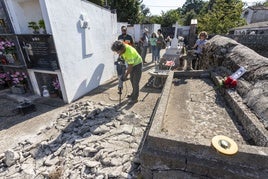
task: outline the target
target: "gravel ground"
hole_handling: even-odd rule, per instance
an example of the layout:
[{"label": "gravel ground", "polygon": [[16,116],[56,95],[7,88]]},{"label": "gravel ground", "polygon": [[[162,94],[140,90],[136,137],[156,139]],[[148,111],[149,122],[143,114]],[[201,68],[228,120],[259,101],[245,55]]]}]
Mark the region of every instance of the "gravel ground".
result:
[{"label": "gravel ground", "polygon": [[[34,176],[39,169],[34,169],[29,171],[29,161],[34,161],[27,155],[25,159],[23,155],[25,149],[21,146],[30,145],[30,148],[38,148],[38,146],[43,145],[44,141],[48,142],[54,139],[56,139],[64,133],[61,124],[58,123],[59,118],[69,110],[76,104],[86,104],[90,103],[103,104],[111,106],[126,116],[126,121],[123,121],[125,117],[121,117],[114,122],[114,124],[107,124],[104,128],[113,126],[119,130],[125,131],[136,128],[136,130],[140,131],[135,143],[130,145],[133,156],[129,160],[134,160],[145,130],[156,103],[161,94],[161,89],[152,88],[147,86],[147,83],[151,77],[148,71],[154,67],[154,63],[146,63],[143,68],[143,73],[140,85],[140,94],[138,103],[132,105],[128,105],[126,95],[131,92],[131,87],[129,79],[125,82],[123,91],[121,104],[119,104],[118,88],[117,87],[117,79],[113,79],[105,84],[100,86],[72,104],[63,104],[62,101],[56,98],[42,98],[34,97],[30,100],[35,104],[36,111],[28,114],[22,115],[16,109],[19,101],[31,98],[28,96],[19,99],[15,96],[5,95],[10,92],[7,92],[0,94],[0,100],[1,106],[5,106],[5,111],[1,111],[0,116],[1,129],[0,130],[0,173],[3,176],[8,175],[14,177],[29,177]],[[126,123],[132,114],[133,114],[143,121],[141,127],[138,123],[133,126],[133,124]],[[131,176],[135,176],[135,171],[133,174],[133,165],[131,165],[118,176],[127,176],[126,171],[130,173],[132,171]],[[107,174],[107,169],[102,169],[101,166],[98,166],[103,173],[95,171],[95,176],[105,176],[105,171]],[[15,174],[17,168],[25,172],[21,175]],[[82,114],[78,111],[76,112],[72,111],[74,116],[79,116]],[[151,58],[151,53],[147,57],[147,61],[149,62]],[[131,134],[135,138],[136,133],[126,132]],[[54,156],[57,154],[52,153],[48,153],[48,158],[50,154]],[[96,147],[99,151],[103,146]],[[96,129],[91,129],[89,130],[93,133]],[[71,117],[69,121],[71,124],[73,118]],[[42,174],[42,176],[48,176],[48,172],[47,174]],[[17,154],[19,154],[20,158],[16,158]],[[52,172],[51,168],[46,171]],[[56,161],[46,161],[50,163]],[[119,127],[116,121],[119,121]],[[33,166],[38,165],[35,162]],[[121,125],[123,129],[119,129]],[[83,140],[87,140],[87,138],[83,138]],[[135,169],[139,169],[137,165]],[[119,134],[121,132],[114,132]],[[69,163],[73,161],[70,159]],[[70,175],[65,173],[64,175]],[[113,176],[116,176],[116,172]],[[118,163],[118,161],[113,162]]]}]

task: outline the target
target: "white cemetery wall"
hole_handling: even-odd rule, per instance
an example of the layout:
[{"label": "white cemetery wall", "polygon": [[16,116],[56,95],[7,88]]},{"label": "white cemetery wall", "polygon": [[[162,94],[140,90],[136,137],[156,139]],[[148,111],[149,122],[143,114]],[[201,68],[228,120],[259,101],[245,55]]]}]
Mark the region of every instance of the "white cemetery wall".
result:
[{"label": "white cemetery wall", "polygon": [[134,24],[134,37],[133,37],[135,42],[137,43],[137,41],[138,43],[141,37],[141,31],[142,33],[141,29],[141,25],[139,24]]},{"label": "white cemetery wall", "polygon": [[115,74],[114,59],[115,61],[116,55],[111,50],[111,44],[117,37],[117,19],[116,14],[109,13],[110,11],[88,2],[85,1],[69,0],[67,4],[65,0],[45,0],[45,3],[57,52],[60,67],[67,97],[67,102],[70,102],[80,97],[112,78]]},{"label": "white cemetery wall", "polygon": [[149,35],[150,37],[153,32],[157,33],[157,30],[160,29],[161,29],[161,25],[159,24],[134,24],[134,40],[135,42],[139,42],[140,38],[141,40],[142,35],[144,32],[144,28],[146,27],[149,31]]}]

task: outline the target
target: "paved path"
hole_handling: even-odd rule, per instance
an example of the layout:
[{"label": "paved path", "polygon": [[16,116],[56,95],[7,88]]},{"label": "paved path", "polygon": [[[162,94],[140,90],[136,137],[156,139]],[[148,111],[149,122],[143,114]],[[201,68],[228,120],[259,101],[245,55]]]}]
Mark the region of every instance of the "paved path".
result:
[{"label": "paved path", "polygon": [[[12,148],[16,146],[19,142],[29,139],[38,141],[43,139],[35,138],[36,134],[38,133],[47,127],[52,125],[60,114],[72,104],[63,104],[58,100],[53,98],[49,99],[45,98],[38,98],[34,100],[34,104],[36,105],[37,111],[23,116],[24,115],[19,114],[12,116],[0,116],[0,154],[7,150]],[[146,84],[151,76],[149,75],[148,71],[155,66],[153,63],[146,63],[143,68],[143,73],[140,86],[140,91],[139,102],[131,106],[126,105],[126,95],[130,92],[131,88],[130,82],[129,80],[125,82],[123,92],[122,99],[122,103],[120,106],[121,109],[130,110],[145,117],[150,117],[157,100],[161,93],[161,89],[147,88]],[[90,100],[91,101],[98,102],[102,101],[108,104],[118,104],[118,90],[117,86],[118,82],[116,78],[104,84],[105,85],[100,86],[86,95],[82,98],[75,102]],[[151,54],[148,54],[146,61],[149,62],[151,61]],[[5,99],[1,98],[0,97],[0,101]],[[162,49],[162,53],[164,52]]]}]

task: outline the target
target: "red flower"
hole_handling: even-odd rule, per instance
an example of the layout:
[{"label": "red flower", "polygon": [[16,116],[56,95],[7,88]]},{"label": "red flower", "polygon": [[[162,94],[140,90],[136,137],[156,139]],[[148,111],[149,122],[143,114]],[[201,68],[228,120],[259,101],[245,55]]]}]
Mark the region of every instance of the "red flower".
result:
[{"label": "red flower", "polygon": [[237,85],[237,80],[232,78],[231,76],[228,76],[223,82],[224,87],[227,88],[235,88]]},{"label": "red flower", "polygon": [[237,85],[237,80],[234,79],[230,84],[231,89],[232,88],[235,88]]}]

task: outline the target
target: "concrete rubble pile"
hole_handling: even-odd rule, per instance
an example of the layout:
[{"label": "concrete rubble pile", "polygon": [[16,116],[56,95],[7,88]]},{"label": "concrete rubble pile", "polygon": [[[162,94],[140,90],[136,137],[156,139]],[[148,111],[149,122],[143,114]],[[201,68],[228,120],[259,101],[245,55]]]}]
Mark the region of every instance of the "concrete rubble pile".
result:
[{"label": "concrete rubble pile", "polygon": [[247,71],[239,80],[238,86],[236,88],[239,94],[243,99],[243,102],[257,115],[259,119],[263,124],[266,129],[268,129],[268,58],[262,56],[258,54],[254,51],[247,47],[229,38],[217,35],[209,40],[204,51],[204,55],[201,60],[202,69],[212,69],[220,66],[225,68],[229,73],[225,75],[229,75],[237,70],[241,66],[245,67]]},{"label": "concrete rubble pile", "polygon": [[149,121],[149,116],[148,118],[140,116],[132,112],[124,110],[119,111],[116,105],[112,106],[100,103],[97,104],[89,101],[85,101],[74,104],[61,114],[55,122],[53,126],[48,127],[35,136],[48,135],[47,139],[39,142],[33,142],[26,140],[20,143],[13,149],[0,154],[0,178],[53,178],[106,178],[110,177],[119,178],[128,178],[137,177],[140,165],[137,154],[144,132]]}]

